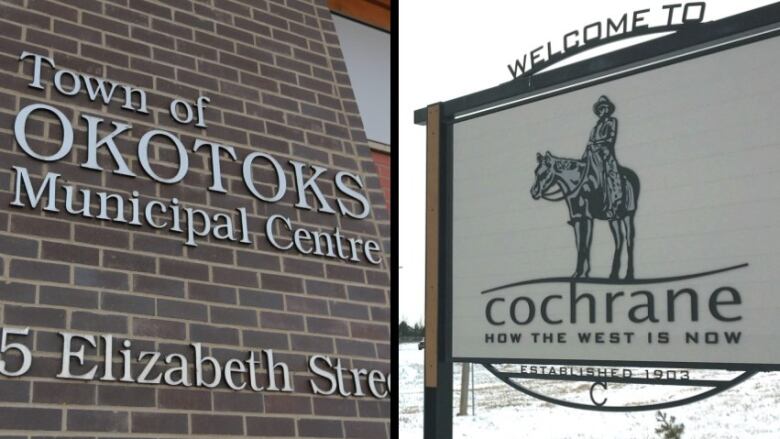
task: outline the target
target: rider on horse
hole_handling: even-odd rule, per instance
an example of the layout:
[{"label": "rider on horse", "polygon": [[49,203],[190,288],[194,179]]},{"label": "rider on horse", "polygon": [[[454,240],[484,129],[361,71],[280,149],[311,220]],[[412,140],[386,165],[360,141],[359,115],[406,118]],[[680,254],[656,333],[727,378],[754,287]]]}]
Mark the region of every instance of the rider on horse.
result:
[{"label": "rider on horse", "polygon": [[599,118],[591,132],[590,137],[583,158],[590,166],[594,173],[600,187],[604,188],[604,210],[608,218],[615,218],[623,195],[623,186],[614,150],[617,134],[618,123],[617,119],[611,116],[615,109],[614,105],[607,97],[602,95],[593,106],[594,112]]}]

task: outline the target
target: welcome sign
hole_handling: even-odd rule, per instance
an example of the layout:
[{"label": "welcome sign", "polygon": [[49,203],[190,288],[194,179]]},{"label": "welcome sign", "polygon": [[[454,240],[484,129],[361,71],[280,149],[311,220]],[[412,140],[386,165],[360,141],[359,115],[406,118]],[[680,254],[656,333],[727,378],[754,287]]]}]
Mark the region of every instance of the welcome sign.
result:
[{"label": "welcome sign", "polygon": [[780,305],[777,287],[780,283],[780,225],[777,221],[777,203],[780,198],[776,164],[780,158],[780,130],[776,118],[780,96],[775,72],[780,68],[780,38],[775,37],[524,103],[507,109],[455,122],[452,145],[452,321],[452,355],[455,360],[497,362],[501,360],[533,362],[736,365],[773,369],[780,363],[780,343],[774,328]]}]

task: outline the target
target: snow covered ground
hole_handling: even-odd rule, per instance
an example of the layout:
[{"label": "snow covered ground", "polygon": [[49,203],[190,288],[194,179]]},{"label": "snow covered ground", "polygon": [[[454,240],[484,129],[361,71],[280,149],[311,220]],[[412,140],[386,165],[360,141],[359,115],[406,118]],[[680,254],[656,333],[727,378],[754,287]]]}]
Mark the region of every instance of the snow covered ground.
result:
[{"label": "snow covered ground", "polygon": [[[659,425],[652,411],[629,413],[607,413],[572,409],[546,403],[527,396],[509,387],[480,366],[475,366],[476,416],[454,416],[453,437],[458,438],[576,438],[621,439],[660,438],[653,430]],[[780,373],[761,373],[736,387],[702,401],[664,411],[685,425],[684,438],[727,438],[780,439]],[[400,395],[399,406],[400,438],[405,439],[417,439],[423,436],[423,351],[418,350],[415,343],[407,343],[400,346]],[[622,401],[664,401],[698,393],[697,389],[673,386],[623,386],[610,384],[609,390],[598,395],[609,398],[608,404],[618,404]],[[583,402],[589,401],[589,384],[581,382],[524,381],[542,393],[562,399]],[[457,405],[460,382],[460,364],[455,364],[455,389],[454,404]],[[702,379],[726,376],[724,372],[708,371],[690,377]]]}]

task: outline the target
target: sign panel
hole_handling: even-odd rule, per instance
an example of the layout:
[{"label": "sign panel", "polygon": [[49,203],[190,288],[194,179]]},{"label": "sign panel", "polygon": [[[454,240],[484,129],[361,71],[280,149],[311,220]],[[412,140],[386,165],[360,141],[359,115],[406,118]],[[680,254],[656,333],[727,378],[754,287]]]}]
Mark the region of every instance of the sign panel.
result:
[{"label": "sign panel", "polygon": [[780,66],[780,37],[762,40],[454,123],[452,144],[452,242],[453,356],[456,360],[597,363],[684,363],[775,368],[780,362],[780,338],[776,336],[776,317],[780,308],[780,241],[778,163],[780,156],[780,124],[776,121],[780,96],[776,72]]}]

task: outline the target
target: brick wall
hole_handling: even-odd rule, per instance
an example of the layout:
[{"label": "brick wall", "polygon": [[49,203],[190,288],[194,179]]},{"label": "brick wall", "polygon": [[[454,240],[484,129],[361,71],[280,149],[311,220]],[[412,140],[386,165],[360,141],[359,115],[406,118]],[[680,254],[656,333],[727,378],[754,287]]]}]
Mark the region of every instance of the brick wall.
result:
[{"label": "brick wall", "polygon": [[377,170],[377,174],[379,178],[382,189],[385,197],[387,209],[391,208],[389,205],[391,197],[391,159],[390,154],[374,150],[371,151]]},{"label": "brick wall", "polygon": [[[267,244],[262,225],[270,214],[283,213],[297,225],[327,231],[337,227],[356,236],[376,239],[389,251],[389,216],[328,10],[323,1],[207,0],[76,0],[65,2],[42,0],[0,0],[0,324],[32,329],[24,341],[34,356],[32,370],[21,378],[0,377],[0,433],[12,437],[82,437],[269,436],[385,438],[389,435],[389,399],[312,395],[306,361],[311,354],[324,354],[344,360],[345,366],[389,371],[389,254],[379,266],[276,251]],[[295,191],[274,205],[256,200],[242,186],[240,165],[223,156],[222,167],[228,194],[206,191],[210,177],[207,156],[190,152],[190,172],[181,184],[161,185],[143,175],[133,150],[143,132],[155,127],[178,134],[188,146],[196,136],[232,145],[241,156],[264,150],[283,162],[292,159],[360,175],[371,203],[370,217],[360,220],[295,208]],[[59,379],[61,330],[113,336],[131,340],[134,347],[167,353],[183,352],[191,342],[201,342],[208,353],[220,359],[245,357],[248,350],[273,349],[278,360],[285,361],[294,373],[295,393],[241,391]],[[144,198],[165,200],[175,196],[188,205],[218,212],[248,207],[252,246],[210,239],[195,248],[183,246],[181,238],[169,232],[10,206],[15,176],[11,166],[26,166],[35,182],[47,172],[56,172],[78,187],[125,193],[138,190]],[[17,59],[23,50],[53,57],[59,67],[136,86],[149,92],[149,116],[90,101],[83,91],[74,97],[65,97],[50,87],[51,69],[43,67],[45,91],[29,88],[33,63]],[[25,155],[14,140],[13,123],[18,110],[32,102],[44,102],[63,110],[75,128],[74,153],[56,163],[43,163]],[[83,112],[133,124],[131,133],[119,137],[117,144],[137,178],[84,169],[86,134]],[[194,99],[199,95],[209,96],[208,130],[173,122],[166,106],[174,98]],[[58,147],[61,137],[54,118],[39,116],[30,121],[29,136],[39,149]],[[171,149],[159,148],[152,162],[160,170],[177,160]],[[322,190],[334,201],[334,186],[325,184]],[[111,163],[103,150],[100,164],[109,169]],[[101,360],[88,349],[87,362]]]}]

